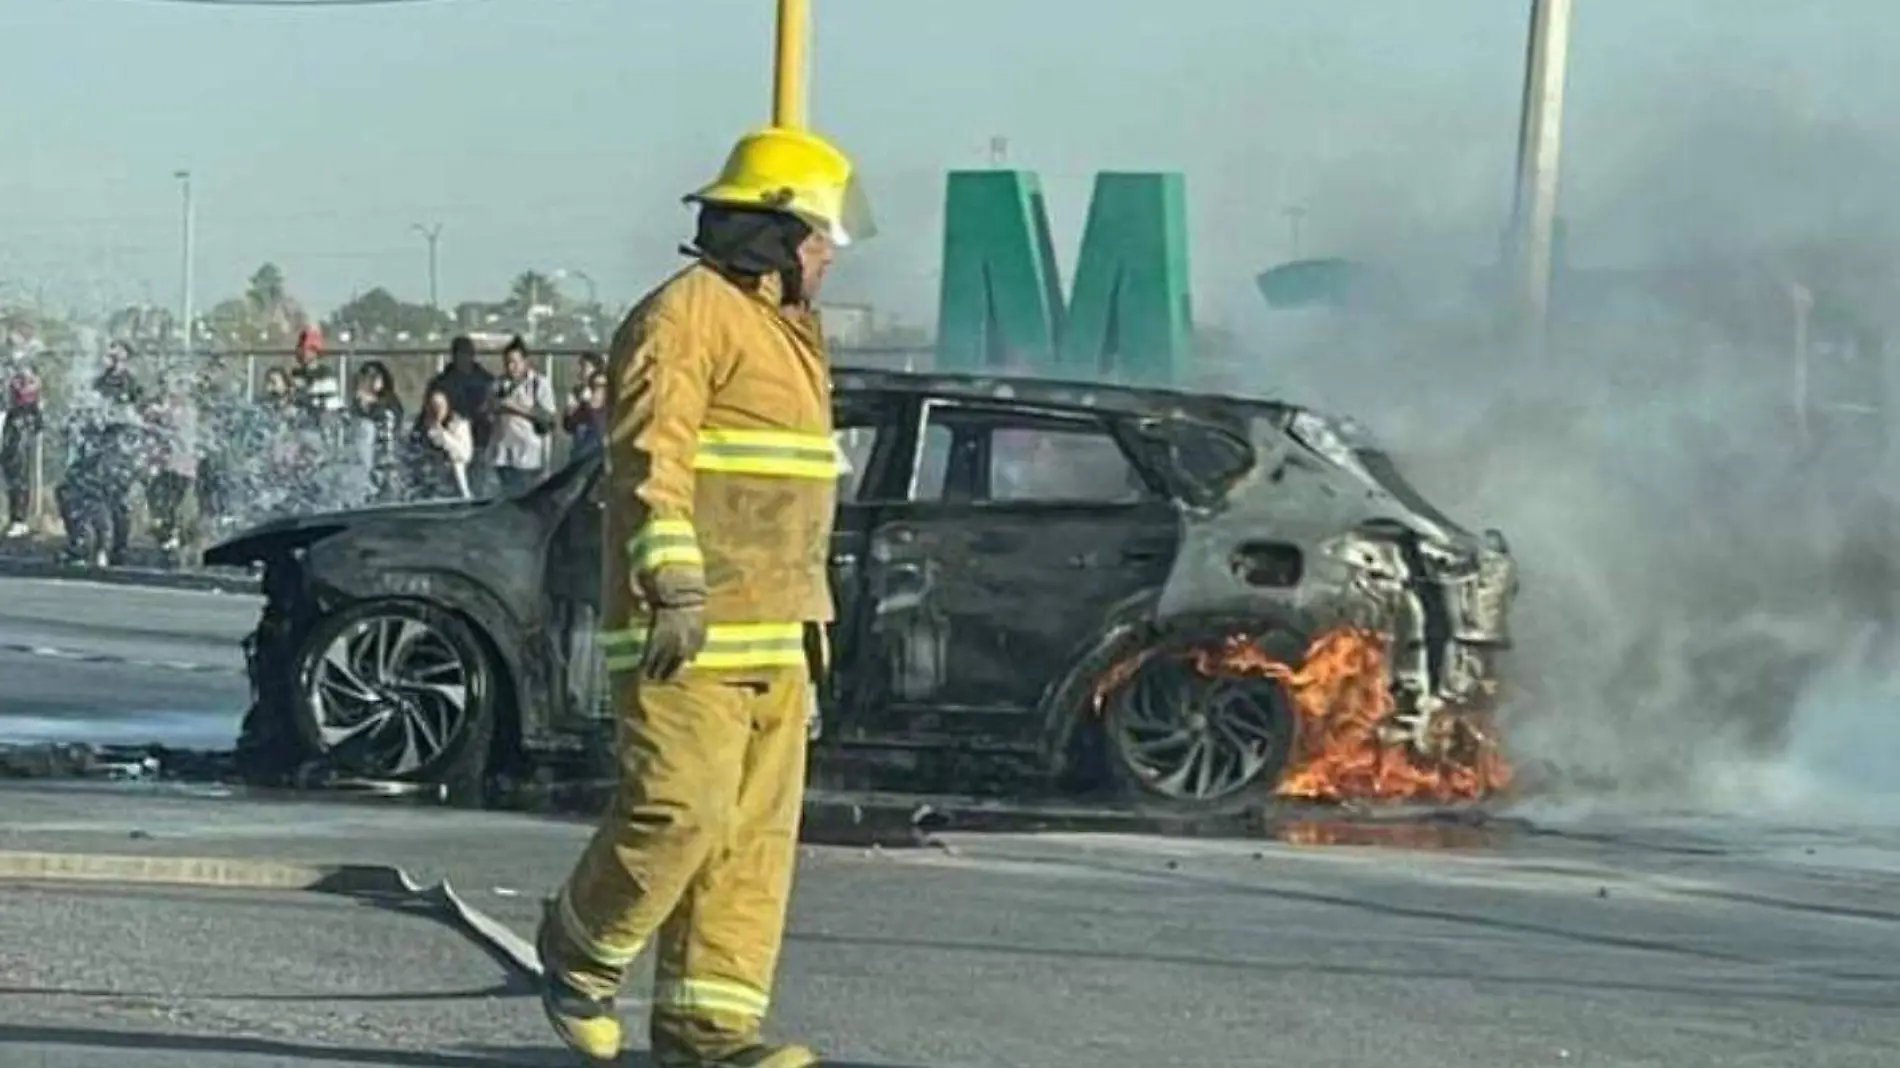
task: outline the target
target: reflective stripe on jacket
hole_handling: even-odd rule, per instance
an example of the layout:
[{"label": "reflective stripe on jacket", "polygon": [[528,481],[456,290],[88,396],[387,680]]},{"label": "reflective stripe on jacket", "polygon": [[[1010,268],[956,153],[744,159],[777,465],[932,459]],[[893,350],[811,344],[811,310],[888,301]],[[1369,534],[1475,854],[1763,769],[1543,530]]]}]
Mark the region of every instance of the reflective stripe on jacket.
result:
[{"label": "reflective stripe on jacket", "polygon": [[840,465],[832,433],[829,375],[818,318],[808,309],[780,307],[777,277],[767,276],[751,291],[703,263],[682,270],[636,306],[616,333],[609,361],[603,638],[613,659],[636,654],[657,590],[704,585],[709,644],[694,665],[705,668],[768,667],[802,663],[801,624],[833,617],[826,565]]}]

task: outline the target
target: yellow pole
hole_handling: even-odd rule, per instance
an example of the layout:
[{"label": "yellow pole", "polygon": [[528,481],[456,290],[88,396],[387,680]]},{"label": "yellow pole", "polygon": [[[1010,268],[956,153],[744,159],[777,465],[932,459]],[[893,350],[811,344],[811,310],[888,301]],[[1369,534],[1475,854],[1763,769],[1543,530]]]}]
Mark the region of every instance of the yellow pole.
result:
[{"label": "yellow pole", "polygon": [[809,0],[778,0],[778,8],[773,109],[773,124],[778,127],[792,129],[805,129],[808,123],[807,84],[809,41]]}]

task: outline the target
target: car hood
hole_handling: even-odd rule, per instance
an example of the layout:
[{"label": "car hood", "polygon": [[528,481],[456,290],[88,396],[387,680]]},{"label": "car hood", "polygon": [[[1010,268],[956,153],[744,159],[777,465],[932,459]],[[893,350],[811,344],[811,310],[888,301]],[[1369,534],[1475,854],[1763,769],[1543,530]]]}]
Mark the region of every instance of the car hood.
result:
[{"label": "car hood", "polygon": [[202,560],[206,566],[246,566],[273,552],[306,545],[339,532],[367,524],[440,519],[462,515],[494,503],[487,500],[446,499],[437,501],[377,505],[273,519],[249,528],[206,549]]}]

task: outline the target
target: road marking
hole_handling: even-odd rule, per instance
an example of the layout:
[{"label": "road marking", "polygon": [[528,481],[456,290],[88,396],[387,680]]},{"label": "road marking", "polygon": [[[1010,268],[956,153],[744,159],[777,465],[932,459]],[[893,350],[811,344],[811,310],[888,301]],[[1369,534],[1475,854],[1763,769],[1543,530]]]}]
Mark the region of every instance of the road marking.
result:
[{"label": "road marking", "polygon": [[[223,598],[248,598],[261,599],[261,592],[254,588],[236,588],[242,585],[255,585],[256,578],[212,576],[216,580],[229,583],[225,586],[199,586],[130,581],[130,576],[112,580],[83,577],[83,573],[74,575],[9,574],[4,569],[4,560],[0,560],[0,582],[82,588],[123,596],[130,590],[133,595],[146,594]],[[159,575],[193,575],[195,572],[155,572]]]},{"label": "road marking", "polygon": [[150,660],[26,643],[0,643],[0,651],[83,663],[106,664],[198,674],[248,674],[245,668],[226,665],[211,665],[172,660]]}]

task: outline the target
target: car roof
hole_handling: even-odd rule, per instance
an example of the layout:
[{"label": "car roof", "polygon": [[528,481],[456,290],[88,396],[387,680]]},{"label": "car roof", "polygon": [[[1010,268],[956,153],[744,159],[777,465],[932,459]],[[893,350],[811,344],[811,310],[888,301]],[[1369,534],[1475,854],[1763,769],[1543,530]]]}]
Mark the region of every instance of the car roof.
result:
[{"label": "car roof", "polygon": [[836,366],[833,371],[834,388],[841,391],[914,393],[968,400],[1003,401],[1041,407],[1115,411],[1134,414],[1185,411],[1201,415],[1223,413],[1231,415],[1245,409],[1288,409],[1296,406],[1269,398],[1236,396],[1171,389],[1038,377],[992,374],[920,372],[846,366]]}]

